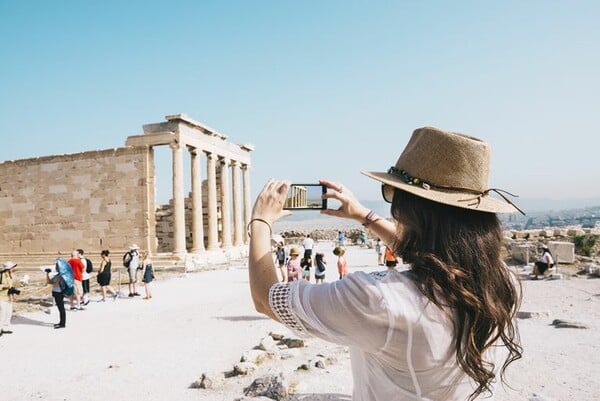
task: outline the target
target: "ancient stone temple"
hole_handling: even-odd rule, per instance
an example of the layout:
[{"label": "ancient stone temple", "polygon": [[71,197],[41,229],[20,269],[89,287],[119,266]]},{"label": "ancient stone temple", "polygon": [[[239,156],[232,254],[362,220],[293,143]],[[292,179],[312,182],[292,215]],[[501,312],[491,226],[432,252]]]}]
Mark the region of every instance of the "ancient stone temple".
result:
[{"label": "ancient stone temple", "polygon": [[[87,254],[98,255],[103,248],[113,252],[113,263],[119,265],[121,253],[135,243],[151,254],[156,264],[183,266],[194,268],[241,258],[247,255],[247,237],[245,227],[250,217],[250,153],[254,148],[250,145],[239,145],[228,142],[226,136],[182,114],[166,116],[166,122],[143,125],[143,134],[127,137],[125,147],[57,156],[48,156],[0,163],[0,259],[10,259],[28,266],[52,263],[55,257],[68,255],[73,248],[84,248]],[[167,205],[156,205],[154,149],[159,146],[169,146],[172,154],[172,201]],[[185,197],[184,157],[189,157],[191,168],[191,193]]]}]

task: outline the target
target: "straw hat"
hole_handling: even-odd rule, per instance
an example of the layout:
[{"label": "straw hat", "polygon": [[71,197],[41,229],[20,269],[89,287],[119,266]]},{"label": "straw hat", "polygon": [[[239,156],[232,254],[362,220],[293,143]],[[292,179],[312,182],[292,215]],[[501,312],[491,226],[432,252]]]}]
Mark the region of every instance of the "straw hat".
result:
[{"label": "straw hat", "polygon": [[128,248],[131,250],[138,250],[140,249],[138,245],[137,244],[133,244]]},{"label": "straw hat", "polygon": [[0,272],[3,272],[15,268],[17,265],[18,264],[11,261],[8,261],[4,263],[3,264],[0,268]]},{"label": "straw hat", "polygon": [[343,256],[345,253],[345,249],[342,247],[338,246],[334,248],[333,253],[336,256]]},{"label": "straw hat", "polygon": [[293,247],[292,247],[290,251],[290,256],[295,256],[293,255],[298,256],[299,254],[299,250],[297,248]]},{"label": "straw hat", "polygon": [[[365,175],[390,186],[436,202],[452,206],[490,213],[512,213],[516,211],[525,214],[503,194],[513,195],[505,191],[489,187],[490,164],[491,148],[489,144],[479,139],[458,133],[444,131],[430,127],[415,129],[407,145],[395,165],[386,172],[361,172]],[[503,198],[502,200],[491,197],[489,192],[495,192]]]}]

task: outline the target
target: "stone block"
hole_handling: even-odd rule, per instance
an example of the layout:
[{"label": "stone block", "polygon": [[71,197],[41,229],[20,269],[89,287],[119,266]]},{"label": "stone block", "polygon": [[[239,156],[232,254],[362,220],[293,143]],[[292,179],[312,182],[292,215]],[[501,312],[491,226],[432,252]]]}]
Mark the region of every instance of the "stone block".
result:
[{"label": "stone block", "polygon": [[512,244],[511,249],[510,247],[512,258],[516,261],[525,264],[529,264],[529,247],[528,245],[516,244]]},{"label": "stone block", "polygon": [[553,256],[555,263],[567,263],[569,264],[574,263],[575,259],[574,244],[570,242],[551,241],[548,243],[548,247]]},{"label": "stone block", "polygon": [[583,235],[586,233],[581,229],[571,229],[567,230],[567,235],[570,236],[578,236]]}]

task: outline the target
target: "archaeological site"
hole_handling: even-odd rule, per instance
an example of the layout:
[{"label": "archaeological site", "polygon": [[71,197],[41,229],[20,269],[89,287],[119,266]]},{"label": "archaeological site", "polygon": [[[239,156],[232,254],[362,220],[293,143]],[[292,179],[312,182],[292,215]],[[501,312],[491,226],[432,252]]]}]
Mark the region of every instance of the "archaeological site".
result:
[{"label": "archaeological site", "polygon": [[[51,263],[59,256],[67,257],[72,249],[83,248],[87,254],[97,256],[102,249],[109,249],[114,256],[113,263],[119,265],[119,257],[134,243],[150,253],[156,265],[164,267],[174,266],[195,269],[246,257],[248,239],[245,229],[251,210],[250,189],[251,145],[230,143],[226,136],[183,114],[165,116],[167,121],[143,125],[143,134],[126,137],[124,147],[0,162],[0,221],[3,229],[0,233],[0,260],[12,260],[29,268]],[[156,201],[155,148],[168,145],[172,156],[172,199],[168,204],[160,205]],[[191,184],[191,193],[185,194],[184,157],[189,157]]]}]

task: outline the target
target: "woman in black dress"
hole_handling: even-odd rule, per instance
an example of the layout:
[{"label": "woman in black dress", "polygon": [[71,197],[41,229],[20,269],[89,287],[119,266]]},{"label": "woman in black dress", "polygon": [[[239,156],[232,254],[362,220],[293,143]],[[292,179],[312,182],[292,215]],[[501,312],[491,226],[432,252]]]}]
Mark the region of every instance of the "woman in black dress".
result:
[{"label": "woman in black dress", "polygon": [[101,250],[101,257],[102,259],[97,277],[98,284],[101,286],[102,296],[100,302],[104,302],[106,300],[106,296],[107,290],[113,295],[113,299],[116,300],[119,294],[110,286],[111,274],[111,261],[109,257],[109,250]]}]

